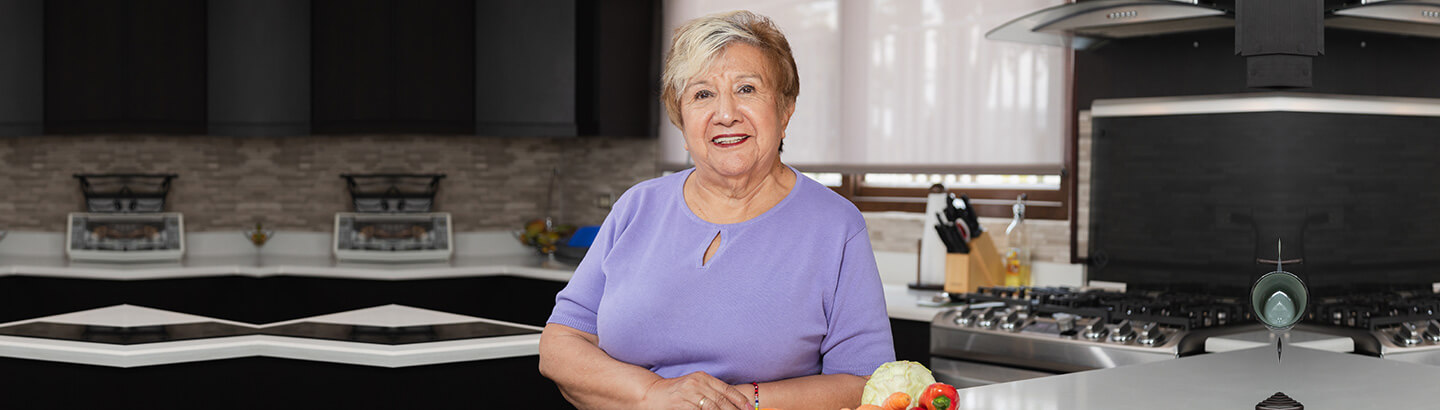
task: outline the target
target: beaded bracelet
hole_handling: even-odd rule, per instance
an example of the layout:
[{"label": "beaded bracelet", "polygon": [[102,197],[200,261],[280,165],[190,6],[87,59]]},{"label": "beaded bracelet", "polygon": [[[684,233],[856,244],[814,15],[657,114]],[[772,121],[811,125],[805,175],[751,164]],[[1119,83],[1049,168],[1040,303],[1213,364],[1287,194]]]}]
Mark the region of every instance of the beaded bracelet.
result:
[{"label": "beaded bracelet", "polygon": [[757,382],[751,382],[754,387],[755,409],[758,410],[760,409],[759,400],[759,387]]}]

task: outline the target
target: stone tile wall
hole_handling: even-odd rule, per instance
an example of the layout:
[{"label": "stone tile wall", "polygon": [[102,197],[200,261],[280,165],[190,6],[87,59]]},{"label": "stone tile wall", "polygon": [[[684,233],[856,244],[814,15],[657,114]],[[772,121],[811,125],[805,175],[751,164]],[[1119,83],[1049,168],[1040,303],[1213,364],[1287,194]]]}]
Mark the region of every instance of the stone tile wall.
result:
[{"label": "stone tile wall", "polygon": [[166,208],[184,213],[188,232],[241,230],[261,221],[270,229],[327,232],[333,228],[333,214],[351,209],[340,173],[445,173],[437,199],[437,210],[453,213],[456,231],[516,229],[526,220],[543,216],[552,170],[559,170],[552,213],[560,223],[599,224],[609,210],[597,207],[594,198],[605,193],[616,197],[634,183],[657,176],[654,138],[501,138],[466,136],[318,136],[275,138],[128,135],[122,136],[50,136],[0,139],[0,230],[63,231],[65,215],[84,208],[75,173],[176,173]]},{"label": "stone tile wall", "polygon": [[[55,136],[0,139],[0,229],[62,232],[66,213],[80,211],[84,205],[74,173],[175,173],[181,176],[173,182],[168,209],[184,213],[188,232],[244,230],[260,220],[270,229],[330,232],[335,212],[348,211],[350,204],[340,173],[445,173],[437,200],[437,210],[453,213],[456,231],[516,229],[527,219],[543,217],[552,170],[559,170],[552,213],[560,223],[600,224],[609,210],[596,205],[602,195],[613,201],[634,183],[660,175],[655,162],[657,145],[653,138],[503,138],[464,136],[317,136],[278,138],[240,138],[205,136]],[[929,221],[921,214],[886,212],[865,214],[873,246],[878,251],[915,252],[920,234]],[[1069,263],[1068,221],[1031,220],[1036,261]],[[1081,171],[1088,163],[1088,115],[1082,115]],[[1009,219],[984,217],[981,224],[992,233],[1003,233]],[[1088,201],[1088,179],[1082,171],[1080,203]],[[1081,206],[1081,222],[1086,221],[1087,209]],[[1003,235],[996,235],[997,246],[1004,246]]]}]

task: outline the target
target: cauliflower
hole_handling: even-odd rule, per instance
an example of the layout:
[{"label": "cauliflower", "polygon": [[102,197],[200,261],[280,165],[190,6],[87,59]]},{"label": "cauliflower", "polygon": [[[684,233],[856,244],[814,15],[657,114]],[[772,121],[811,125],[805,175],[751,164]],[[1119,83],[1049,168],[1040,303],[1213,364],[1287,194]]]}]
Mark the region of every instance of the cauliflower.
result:
[{"label": "cauliflower", "polygon": [[874,371],[864,387],[861,404],[870,404],[879,406],[887,397],[896,392],[906,392],[912,399],[910,406],[916,405],[914,398],[918,398],[923,390],[928,386],[936,382],[930,370],[919,363],[911,361],[894,361],[883,364]]}]

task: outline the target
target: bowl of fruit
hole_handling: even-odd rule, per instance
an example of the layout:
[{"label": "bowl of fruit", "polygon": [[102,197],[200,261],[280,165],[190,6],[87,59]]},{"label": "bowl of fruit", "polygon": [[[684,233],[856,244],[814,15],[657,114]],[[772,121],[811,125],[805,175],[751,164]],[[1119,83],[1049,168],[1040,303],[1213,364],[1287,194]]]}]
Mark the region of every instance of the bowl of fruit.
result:
[{"label": "bowl of fruit", "polygon": [[535,248],[540,253],[546,255],[553,255],[575,231],[575,226],[566,224],[558,225],[554,224],[550,218],[529,220],[522,230],[516,232],[517,238],[522,244]]}]

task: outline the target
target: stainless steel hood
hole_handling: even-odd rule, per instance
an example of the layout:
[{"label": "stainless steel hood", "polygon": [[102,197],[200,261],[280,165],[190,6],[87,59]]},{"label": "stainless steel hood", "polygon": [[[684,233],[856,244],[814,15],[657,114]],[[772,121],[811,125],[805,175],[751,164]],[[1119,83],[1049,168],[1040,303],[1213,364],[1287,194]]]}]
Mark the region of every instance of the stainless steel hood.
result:
[{"label": "stainless steel hood", "polygon": [[1360,4],[1333,10],[1326,20],[1326,27],[1436,38],[1440,38],[1440,0],[1362,0]]},{"label": "stainless steel hood", "polygon": [[[1051,7],[1031,13],[1001,25],[986,34],[986,39],[1020,42],[1087,49],[1094,48],[1107,40],[1234,27],[1234,2],[1208,0],[1079,0],[1078,2]],[[1393,34],[1440,38],[1440,0],[1357,0],[1342,2],[1337,6],[1328,2],[1324,27]]]},{"label": "stainless steel hood", "polygon": [[1234,26],[1233,19],[1229,10],[1191,0],[1092,0],[1057,6],[1034,12],[1006,23],[986,34],[987,39],[1072,47],[1078,49],[1092,48],[1107,39],[1113,39],[1194,31]]}]

